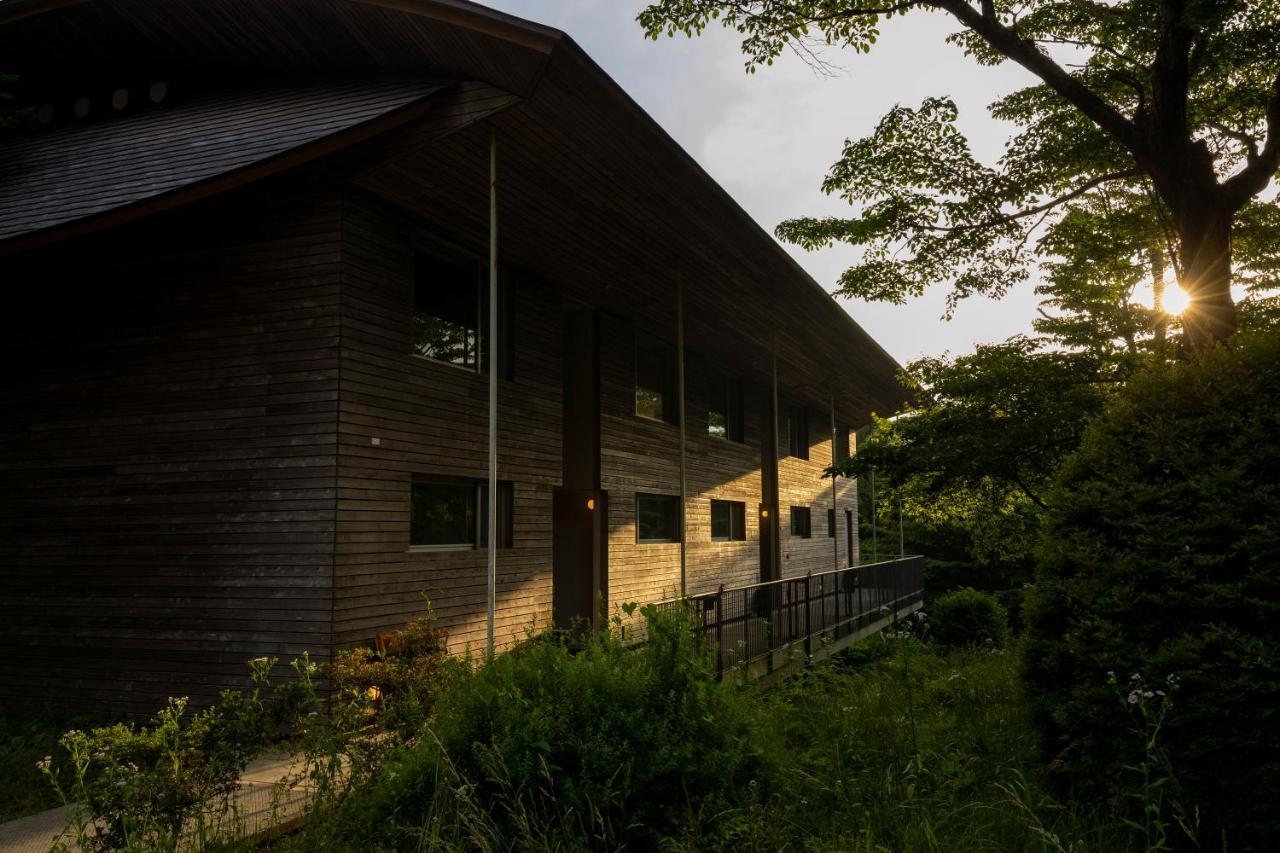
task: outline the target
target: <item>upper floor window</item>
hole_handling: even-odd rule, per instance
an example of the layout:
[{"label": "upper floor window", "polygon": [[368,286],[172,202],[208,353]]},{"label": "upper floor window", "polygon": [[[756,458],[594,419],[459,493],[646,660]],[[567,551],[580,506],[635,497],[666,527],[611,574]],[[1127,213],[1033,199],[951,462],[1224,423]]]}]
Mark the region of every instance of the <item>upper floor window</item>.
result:
[{"label": "upper floor window", "polygon": [[809,459],[809,434],[808,411],[806,407],[799,405],[792,405],[787,408],[787,421],[788,451],[790,456],[802,459]]},{"label": "upper floor window", "polygon": [[642,417],[665,421],[672,424],[678,424],[676,365],[674,357],[665,348],[651,345],[639,345],[636,350],[636,414]]},{"label": "upper floor window", "polygon": [[711,540],[716,541],[724,541],[745,540],[745,503],[734,501],[711,500]]},{"label": "upper floor window", "polygon": [[[460,550],[486,547],[488,539],[488,485],[486,481],[456,478],[414,477],[411,488],[410,546],[418,550]],[[513,540],[513,483],[503,481],[498,483],[497,535],[499,548],[511,548]]]},{"label": "upper floor window", "polygon": [[842,462],[850,457],[850,432],[848,426],[843,424],[837,423],[834,437],[833,456],[833,464]]},{"label": "upper floor window", "polygon": [[742,390],[740,379],[719,373],[712,373],[709,379],[708,412],[708,434],[738,442],[743,441]]},{"label": "upper floor window", "polygon": [[637,542],[678,542],[680,538],[680,500],[677,496],[636,493]]},{"label": "upper floor window", "polygon": [[[438,253],[417,252],[415,267],[413,322],[413,352],[418,356],[455,365],[478,372],[488,370],[489,304],[488,264],[462,254],[442,251]],[[499,282],[498,304],[500,377],[511,379],[512,325],[505,279]]]}]

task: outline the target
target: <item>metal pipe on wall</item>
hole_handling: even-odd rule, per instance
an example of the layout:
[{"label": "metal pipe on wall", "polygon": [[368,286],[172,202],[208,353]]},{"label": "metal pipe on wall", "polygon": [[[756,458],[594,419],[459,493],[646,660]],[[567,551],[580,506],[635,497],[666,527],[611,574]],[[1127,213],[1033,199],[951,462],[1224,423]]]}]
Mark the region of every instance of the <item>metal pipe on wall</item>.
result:
[{"label": "metal pipe on wall", "polygon": [[497,254],[497,144],[496,129],[491,128],[490,143],[490,179],[489,183],[490,223],[489,258],[489,345],[488,350],[489,394],[487,559],[487,655],[493,657],[495,649],[496,568],[497,544],[497,416],[498,388],[498,277]]},{"label": "metal pipe on wall", "polygon": [[677,381],[679,436],[680,522],[680,596],[687,595],[686,529],[687,513],[686,444],[685,382],[685,344],[682,279],[677,278]]},{"label": "metal pipe on wall", "polygon": [[[833,472],[831,479],[832,483],[831,493],[832,497],[831,526],[829,533],[833,542],[833,570],[839,570],[839,539],[837,535],[838,521],[837,486],[836,477]],[[836,458],[837,444],[837,429],[835,395],[831,399],[831,432],[832,466],[836,465],[840,460]]]}]

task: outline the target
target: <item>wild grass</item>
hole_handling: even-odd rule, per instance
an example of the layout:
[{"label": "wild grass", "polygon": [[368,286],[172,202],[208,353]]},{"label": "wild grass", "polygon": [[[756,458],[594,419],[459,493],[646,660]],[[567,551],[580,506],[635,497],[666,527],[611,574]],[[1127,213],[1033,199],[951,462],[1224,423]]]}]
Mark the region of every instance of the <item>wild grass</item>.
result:
[{"label": "wild grass", "polygon": [[0,713],[0,822],[12,820],[61,805],[57,794],[47,782],[37,764],[47,756],[56,753],[60,737],[68,728],[91,726],[92,721],[47,709],[39,711],[17,710]]}]

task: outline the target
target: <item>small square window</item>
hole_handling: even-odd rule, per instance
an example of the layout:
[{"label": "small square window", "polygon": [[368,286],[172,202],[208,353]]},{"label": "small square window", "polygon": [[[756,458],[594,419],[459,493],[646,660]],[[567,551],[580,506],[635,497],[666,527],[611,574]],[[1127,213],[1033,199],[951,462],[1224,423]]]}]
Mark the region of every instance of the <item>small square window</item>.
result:
[{"label": "small square window", "polygon": [[[488,372],[489,280],[487,264],[461,253],[442,250],[441,254],[420,252],[416,255],[415,270],[412,341],[414,354],[424,358],[456,365],[476,372]],[[513,323],[506,277],[502,275],[498,290],[499,350],[499,377],[509,380],[513,378]]]},{"label": "small square window", "polygon": [[636,350],[636,415],[643,417],[665,421],[672,424],[678,424],[678,405],[676,399],[677,381],[675,359],[663,348],[655,346],[638,346]]},{"label": "small square window", "polygon": [[837,464],[848,459],[850,455],[849,450],[850,445],[849,436],[849,428],[845,425],[837,423],[834,439],[833,454],[833,464]]},{"label": "small square window", "polygon": [[811,526],[810,509],[807,507],[791,507],[791,534],[793,537],[806,538],[811,538]]},{"label": "small square window", "polygon": [[745,503],[731,501],[711,500],[711,540],[716,541],[740,541],[745,540]]},{"label": "small square window", "polygon": [[717,437],[737,442],[743,441],[742,395],[741,379],[714,372],[709,379],[708,410],[708,434]]},{"label": "small square window", "polygon": [[[426,550],[456,550],[486,547],[488,530],[488,489],[486,481],[444,478],[415,478],[411,487],[410,514],[410,547]],[[513,540],[513,490],[511,482],[498,482],[498,548],[511,548]]]},{"label": "small square window", "polygon": [[787,426],[789,450],[789,455],[796,458],[809,459],[809,446],[808,411],[806,407],[793,405],[788,408]]},{"label": "small square window", "polygon": [[678,542],[680,538],[680,502],[677,496],[638,493],[636,496],[637,542]]}]

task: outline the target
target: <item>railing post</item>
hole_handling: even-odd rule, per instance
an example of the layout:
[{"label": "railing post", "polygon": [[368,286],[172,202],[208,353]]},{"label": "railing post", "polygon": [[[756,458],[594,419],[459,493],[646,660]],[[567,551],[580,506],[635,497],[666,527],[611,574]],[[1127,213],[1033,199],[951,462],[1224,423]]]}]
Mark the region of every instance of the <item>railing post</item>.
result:
[{"label": "railing post", "polygon": [[722,583],[718,589],[716,600],[716,623],[717,665],[717,678],[722,680],[724,668],[723,633],[724,613],[724,586]]},{"label": "railing post", "polygon": [[812,652],[811,631],[811,587],[812,571],[806,573],[804,581],[804,629],[805,633],[804,640],[804,648],[806,657],[810,657]]}]

